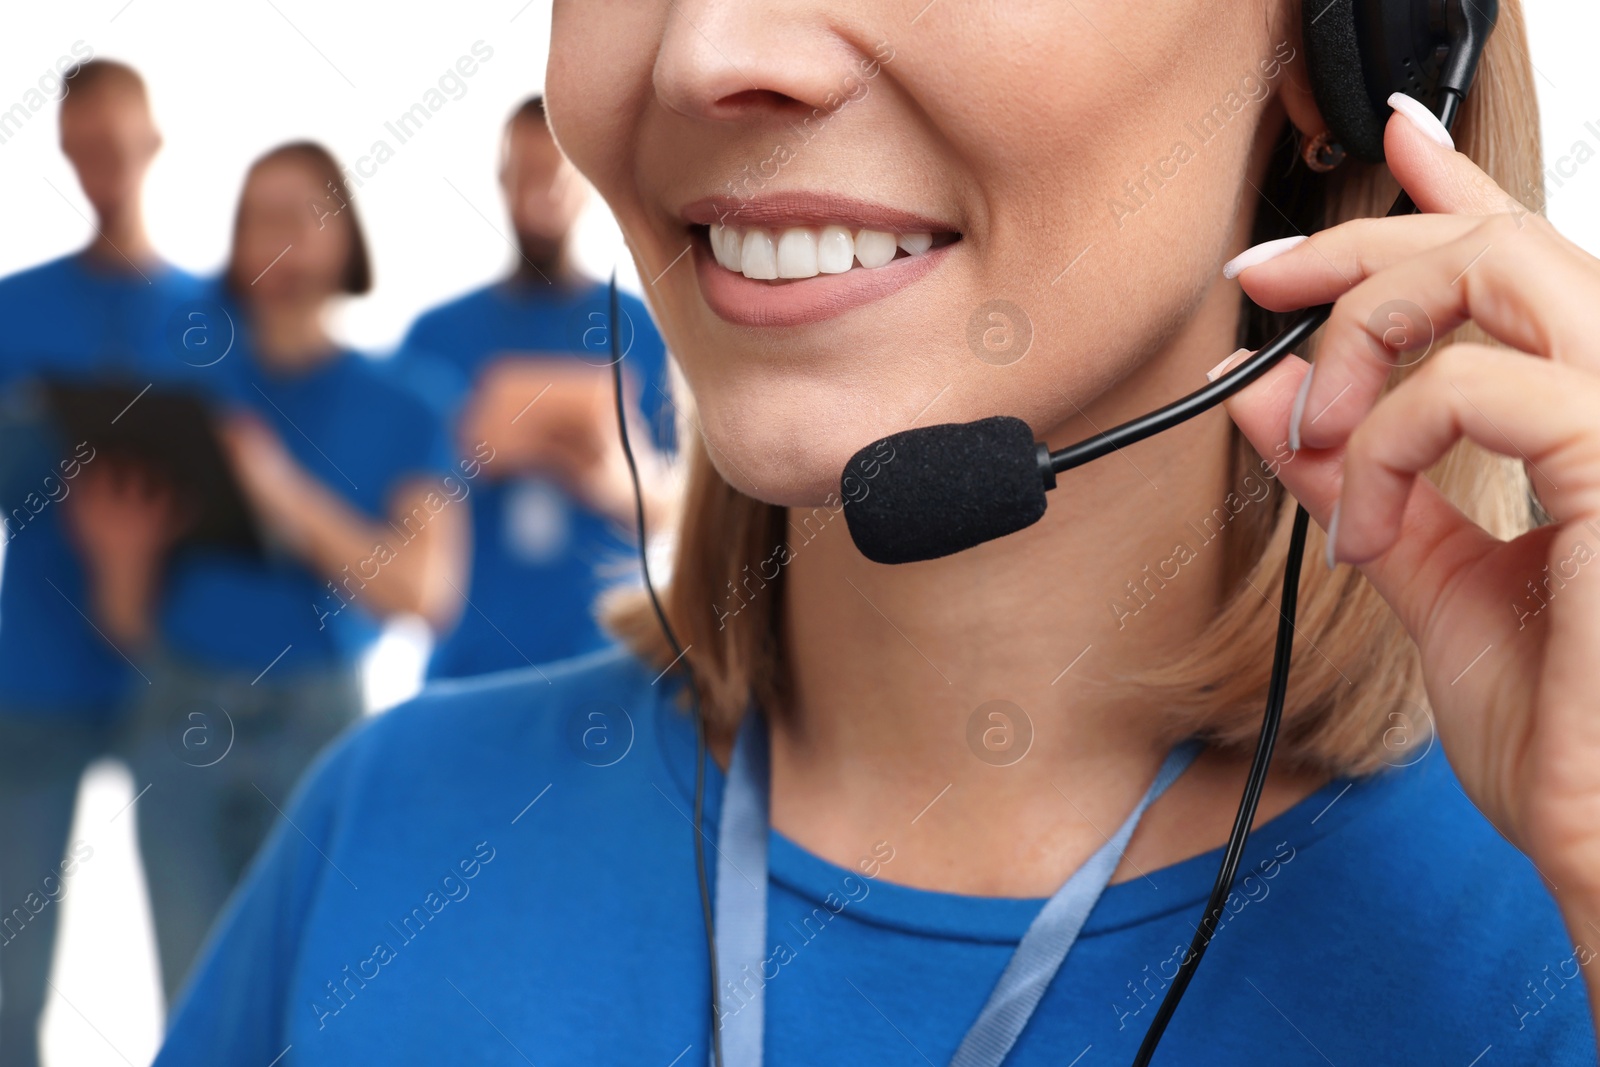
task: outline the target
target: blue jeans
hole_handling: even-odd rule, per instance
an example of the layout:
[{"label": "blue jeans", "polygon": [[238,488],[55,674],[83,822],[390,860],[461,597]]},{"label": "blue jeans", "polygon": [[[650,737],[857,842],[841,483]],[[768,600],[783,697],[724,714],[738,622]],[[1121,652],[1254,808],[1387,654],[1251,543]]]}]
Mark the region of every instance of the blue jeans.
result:
[{"label": "blue jeans", "polygon": [[172,1006],[214,920],[288,799],[295,783],[320,749],[363,714],[362,690],[358,667],[351,665],[253,683],[252,676],[204,668],[162,654],[141,667],[151,682],[137,694],[121,749],[141,793],[133,807],[148,886],[167,1003]]},{"label": "blue jeans", "polygon": [[113,727],[105,713],[91,709],[46,713],[0,708],[0,1064],[4,1067],[36,1067],[38,1060],[38,1023],[43,1010],[62,904],[79,865],[92,859],[92,843],[75,843],[71,850],[66,849],[80,780],[87,765],[110,750]]}]

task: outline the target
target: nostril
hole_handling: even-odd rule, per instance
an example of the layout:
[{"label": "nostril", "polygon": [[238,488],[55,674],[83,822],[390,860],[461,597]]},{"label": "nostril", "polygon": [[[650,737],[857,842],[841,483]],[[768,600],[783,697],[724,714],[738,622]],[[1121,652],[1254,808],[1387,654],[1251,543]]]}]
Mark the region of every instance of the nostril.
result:
[{"label": "nostril", "polygon": [[766,111],[780,114],[787,111],[806,112],[812,110],[810,106],[791,96],[773,90],[761,89],[749,89],[724,96],[716,101],[716,109],[731,118],[749,112]]}]

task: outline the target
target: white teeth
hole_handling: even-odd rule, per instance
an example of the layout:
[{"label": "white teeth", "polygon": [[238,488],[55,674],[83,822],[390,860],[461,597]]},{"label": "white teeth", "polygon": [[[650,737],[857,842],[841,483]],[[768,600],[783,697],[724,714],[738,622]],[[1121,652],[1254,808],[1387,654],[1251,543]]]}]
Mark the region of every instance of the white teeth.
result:
[{"label": "white teeth", "polygon": [[803,279],[822,274],[847,273],[857,262],[864,268],[881,268],[892,262],[901,248],[910,256],[926,254],[933,246],[932,232],[896,234],[888,231],[861,229],[853,234],[848,227],[836,223],[820,227],[790,227],[776,233],[755,227],[744,231],[718,222],[708,225],[708,237],[714,259],[722,267],[756,280]]},{"label": "white teeth", "polygon": [[864,229],[857,232],[855,239],[855,252],[857,260],[866,268],[879,268],[885,266],[894,258],[897,244],[895,235],[886,232]]},{"label": "white teeth", "polygon": [[711,224],[709,236],[715,257],[721,266],[736,272],[741,270],[741,237],[737,229],[719,224]]},{"label": "white teeth", "polygon": [[808,228],[790,228],[781,234],[777,247],[777,260],[778,276],[787,279],[812,278],[819,273],[817,239],[816,233]]},{"label": "white teeth", "polygon": [[918,255],[928,251],[932,243],[932,233],[913,233],[900,235],[898,242],[900,248],[904,249],[909,255]]},{"label": "white teeth", "polygon": [[772,280],[778,277],[775,247],[771,236],[765,231],[758,229],[751,229],[744,234],[741,250],[741,270],[746,277],[758,280]]},{"label": "white teeth", "polygon": [[855,253],[854,240],[849,230],[842,226],[832,225],[823,228],[819,236],[817,250],[817,265],[820,273],[842,273],[851,269]]}]

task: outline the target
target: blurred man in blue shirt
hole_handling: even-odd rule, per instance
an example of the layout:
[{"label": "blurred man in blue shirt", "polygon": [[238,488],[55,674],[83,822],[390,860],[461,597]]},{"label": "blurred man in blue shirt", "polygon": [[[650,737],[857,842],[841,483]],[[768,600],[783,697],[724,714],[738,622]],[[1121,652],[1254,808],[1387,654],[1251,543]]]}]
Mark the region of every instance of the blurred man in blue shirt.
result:
[{"label": "blurred man in blue shirt", "polygon": [[[117,378],[138,384],[203,377],[210,355],[171,345],[171,325],[201,303],[199,282],[160,260],[145,231],[141,205],[143,179],[161,144],[140,75],[122,64],[94,59],[68,72],[60,117],[61,143],[95,215],[96,238],[83,250],[0,280],[0,385],[11,409],[0,457],[0,503],[4,508],[4,578],[0,588],[0,1065],[30,1067],[37,1063],[37,1032],[60,912],[73,873],[94,854],[92,843],[67,844],[79,780],[88,762],[107,752],[131,682],[143,685],[129,658],[135,651],[116,647],[92,621],[106,592],[78,557],[67,521],[75,491],[100,474],[92,445],[49,439],[27,383],[39,379]],[[152,487],[140,478],[115,478],[117,493],[147,494]],[[176,533],[171,528],[152,532],[163,539]]]},{"label": "blurred man in blue shirt", "polygon": [[[481,460],[490,482],[474,493],[472,574],[461,622],[435,649],[429,677],[459,677],[564,658],[602,647],[608,640],[594,618],[594,599],[628,562],[632,549],[633,498],[618,444],[610,381],[611,345],[607,287],[579,274],[570,255],[571,231],[586,200],[587,186],[558,148],[546,124],[542,98],[533,97],[516,110],[506,127],[501,178],[520,258],[510,276],[423,314],[411,328],[396,367],[451,409],[461,453]],[[642,302],[624,295],[618,327],[633,404],[648,416],[632,443],[647,461],[671,445],[674,410],[668,396],[666,352]]]}]

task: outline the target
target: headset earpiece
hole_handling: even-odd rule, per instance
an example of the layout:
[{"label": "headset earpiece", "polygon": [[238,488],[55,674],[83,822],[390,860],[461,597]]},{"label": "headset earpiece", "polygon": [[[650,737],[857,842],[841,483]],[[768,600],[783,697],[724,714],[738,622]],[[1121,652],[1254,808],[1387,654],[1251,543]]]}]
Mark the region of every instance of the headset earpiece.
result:
[{"label": "headset earpiece", "polygon": [[1452,0],[1302,0],[1302,32],[1314,98],[1333,138],[1351,154],[1370,163],[1384,160],[1383,132],[1391,110],[1385,102],[1393,92],[1404,92],[1432,107],[1442,63],[1449,48]]}]

